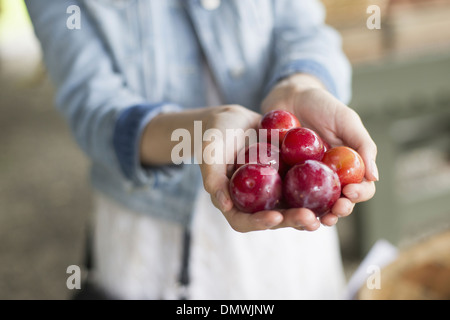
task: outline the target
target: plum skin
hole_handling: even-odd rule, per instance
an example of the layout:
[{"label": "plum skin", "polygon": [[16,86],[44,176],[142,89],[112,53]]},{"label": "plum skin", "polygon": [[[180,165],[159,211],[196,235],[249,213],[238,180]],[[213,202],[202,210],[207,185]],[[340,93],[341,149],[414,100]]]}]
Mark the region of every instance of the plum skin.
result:
[{"label": "plum skin", "polygon": [[321,160],[325,151],[323,141],[316,132],[307,128],[302,127],[298,128],[294,128],[288,131],[283,140],[281,148],[281,156],[283,161],[289,165],[293,166],[298,163],[307,160]]},{"label": "plum skin", "polygon": [[272,110],[264,115],[261,120],[260,125],[260,129],[267,129],[267,141],[271,143],[271,130],[278,130],[279,138],[279,145],[280,147],[284,137],[289,130],[298,127],[302,127],[298,119],[295,115],[288,111],[284,110]]},{"label": "plum skin", "polygon": [[329,212],[334,204],[339,198],[341,194],[341,186],[339,178],[336,172],[320,161],[314,160],[307,160],[294,166],[287,172],[283,182],[283,188],[284,198],[289,207],[294,208],[307,208],[314,212],[318,218]]},{"label": "plum skin", "polygon": [[349,147],[342,146],[332,148],[325,153],[322,161],[337,173],[339,177],[342,187],[348,184],[354,183],[358,183],[362,182],[365,174],[365,166],[364,162],[359,154],[353,149]]},{"label": "plum skin", "polygon": [[277,169],[269,165],[255,164],[245,164],[235,171],[230,179],[229,190],[232,200],[237,209],[243,212],[249,213],[253,213],[264,210],[270,210],[276,208],[282,197],[282,181]]},{"label": "plum skin", "polygon": [[270,165],[279,170],[282,165],[280,162],[280,152],[279,148],[269,143],[265,143],[257,142],[241,150],[236,158],[236,164],[235,166],[236,170],[245,164],[251,163],[256,164]]}]

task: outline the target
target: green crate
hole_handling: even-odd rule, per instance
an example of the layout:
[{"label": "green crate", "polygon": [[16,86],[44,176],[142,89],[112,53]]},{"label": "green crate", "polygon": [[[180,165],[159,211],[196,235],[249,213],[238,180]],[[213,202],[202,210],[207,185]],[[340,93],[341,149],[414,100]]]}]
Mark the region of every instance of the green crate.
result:
[{"label": "green crate", "polygon": [[398,246],[438,229],[447,228],[450,224],[450,56],[435,56],[418,59],[393,59],[368,66],[354,68],[353,99],[349,105],[358,112],[378,147],[377,163],[380,171],[380,181],[376,183],[377,191],[375,197],[369,201],[358,205],[355,209],[355,225],[360,254],[364,255],[377,239],[385,239]]}]

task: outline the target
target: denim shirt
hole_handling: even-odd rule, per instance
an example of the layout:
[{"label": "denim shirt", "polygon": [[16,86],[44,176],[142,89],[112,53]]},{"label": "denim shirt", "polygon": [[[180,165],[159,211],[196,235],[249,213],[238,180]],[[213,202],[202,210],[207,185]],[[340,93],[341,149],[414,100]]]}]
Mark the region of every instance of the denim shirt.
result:
[{"label": "denim shirt", "polygon": [[[196,194],[202,183],[198,165],[191,164],[150,167],[139,163],[139,142],[144,127],[157,113],[205,107],[204,62],[208,64],[223,100],[226,104],[239,104],[257,111],[262,100],[278,80],[297,72],[309,73],[319,78],[332,94],[345,103],[350,99],[351,68],[341,49],[341,39],[336,31],[324,24],[325,13],[322,4],[314,0],[27,0],[27,7],[43,51],[43,56],[49,75],[56,87],[55,103],[69,124],[76,141],[92,162],[91,174],[93,186],[130,209],[184,225],[188,225],[193,213]],[[69,25],[73,19],[78,19],[75,29]]]}]

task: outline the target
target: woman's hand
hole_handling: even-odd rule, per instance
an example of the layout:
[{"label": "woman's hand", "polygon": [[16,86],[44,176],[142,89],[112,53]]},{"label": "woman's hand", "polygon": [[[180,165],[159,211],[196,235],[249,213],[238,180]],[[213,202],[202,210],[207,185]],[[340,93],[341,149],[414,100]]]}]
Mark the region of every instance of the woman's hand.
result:
[{"label": "woman's hand", "polygon": [[[357,113],[341,102],[323,88],[319,81],[311,76],[303,74],[297,74],[279,83],[266,98],[262,105],[262,112],[266,112],[277,109],[283,109],[293,112],[298,118],[302,126],[311,128],[332,146],[346,145],[356,150],[362,157],[366,166],[365,179],[361,184],[350,184],[344,187],[342,192],[345,197],[338,199],[331,211],[320,219],[322,224],[330,226],[336,224],[338,218],[350,215],[356,203],[366,201],[372,198],[375,193],[375,186],[374,182],[378,180],[378,172],[376,164],[377,147],[362,123]],[[305,211],[285,214],[284,222],[280,225],[289,224],[291,220],[301,219],[301,215],[306,215],[309,210]]]},{"label": "woman's hand", "polygon": [[[205,190],[210,194],[212,202],[223,214],[233,229],[242,232],[261,230],[283,226],[302,227],[309,228],[310,223],[316,227],[320,226],[317,219],[308,215],[300,216],[301,221],[295,221],[298,225],[284,222],[284,216],[281,212],[273,210],[263,211],[251,214],[238,211],[234,206],[229,194],[229,180],[234,164],[236,154],[245,144],[245,136],[238,133],[245,133],[249,129],[256,135],[261,115],[239,105],[226,105],[214,107],[202,108],[180,112],[160,114],[150,121],[144,131],[141,144],[141,163],[149,165],[161,165],[173,163],[171,157],[173,148],[177,145],[178,141],[172,141],[171,137],[174,130],[182,128],[189,132],[192,146],[201,170]],[[197,136],[194,123],[202,123],[201,137]],[[227,134],[227,130],[232,133],[231,138]],[[201,146],[200,150],[194,150],[196,146]],[[196,142],[195,139],[202,139]]]},{"label": "woman's hand", "polygon": [[[203,158],[200,166],[203,178],[204,188],[210,194],[213,204],[221,211],[232,228],[237,231],[242,232],[290,227],[296,228],[302,230],[315,230],[319,228],[320,224],[313,212],[307,209],[301,208],[277,210],[268,210],[257,212],[252,214],[241,212],[234,206],[229,193],[229,186],[230,168],[232,169],[235,165],[228,165],[225,163],[234,163],[236,152],[244,147],[244,139],[236,139],[237,145],[234,145],[233,139],[222,139],[224,140],[211,139],[211,141],[204,141],[202,147],[202,154]],[[251,128],[257,135],[257,130],[261,119],[261,115],[240,106],[232,105],[216,107],[204,121],[204,133],[211,129],[222,132],[215,137],[226,137],[226,130],[245,131]],[[217,149],[221,149],[222,145],[228,156],[224,161],[212,161],[208,158],[209,152],[205,152],[206,150]]]},{"label": "woman's hand", "polygon": [[[229,179],[233,168],[236,154],[241,148],[245,147],[245,139],[239,132],[244,133],[248,130],[253,131],[256,135],[261,115],[243,107],[238,105],[227,105],[214,108],[205,118],[203,122],[204,138],[208,136],[208,132],[217,132],[213,139],[211,136],[211,141],[203,141],[201,153],[196,149],[196,154],[202,156],[202,161],[197,160],[200,166],[205,190],[210,194],[213,204],[221,211],[232,228],[237,231],[244,232],[268,229],[278,225],[282,222],[283,216],[280,212],[272,210],[258,212],[253,214],[241,212],[234,206],[229,193]],[[206,152],[213,149],[216,150],[223,150],[222,157],[209,158],[210,152]],[[227,131],[232,134],[227,136]]]}]

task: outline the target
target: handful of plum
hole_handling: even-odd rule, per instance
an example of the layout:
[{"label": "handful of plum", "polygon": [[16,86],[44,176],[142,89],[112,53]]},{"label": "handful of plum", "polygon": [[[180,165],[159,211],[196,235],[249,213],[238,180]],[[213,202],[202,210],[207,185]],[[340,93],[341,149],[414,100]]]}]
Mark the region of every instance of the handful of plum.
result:
[{"label": "handful of plum", "polygon": [[[238,152],[235,170],[231,178],[229,188],[231,197],[235,206],[241,211],[249,213],[254,213],[259,211],[286,208],[307,208],[313,211],[317,217],[324,216],[330,210],[341,194],[341,188],[350,183],[360,183],[363,179],[365,172],[365,165],[359,154],[354,150],[345,146],[331,148],[317,133],[310,129],[301,126],[299,121],[292,113],[282,110],[276,110],[265,114],[261,120],[260,129],[267,129],[267,142],[257,142]],[[274,130],[278,133],[279,143],[269,143],[276,135],[272,135]]]}]

